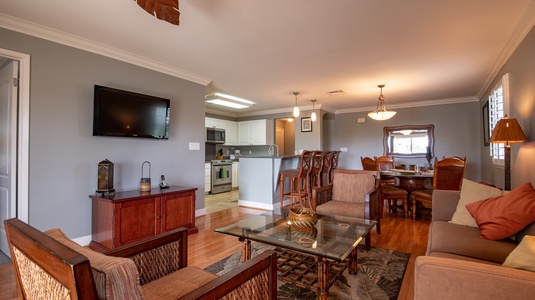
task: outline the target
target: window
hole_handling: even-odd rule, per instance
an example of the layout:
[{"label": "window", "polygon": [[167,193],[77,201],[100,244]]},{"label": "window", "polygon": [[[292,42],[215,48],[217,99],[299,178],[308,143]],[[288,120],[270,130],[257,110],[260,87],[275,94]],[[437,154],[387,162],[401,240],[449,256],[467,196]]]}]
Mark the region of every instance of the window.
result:
[{"label": "window", "polygon": [[[509,101],[509,77],[506,73],[502,78],[492,90],[489,96],[489,128],[491,133],[492,133],[498,121],[504,117],[507,113]],[[494,164],[499,165],[504,165],[504,144],[490,144],[490,155]]]}]

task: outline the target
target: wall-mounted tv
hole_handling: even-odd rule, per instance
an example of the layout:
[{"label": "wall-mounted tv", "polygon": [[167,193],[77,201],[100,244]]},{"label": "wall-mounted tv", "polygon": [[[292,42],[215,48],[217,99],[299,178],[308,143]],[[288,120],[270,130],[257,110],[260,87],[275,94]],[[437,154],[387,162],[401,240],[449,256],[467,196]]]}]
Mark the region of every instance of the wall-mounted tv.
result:
[{"label": "wall-mounted tv", "polygon": [[96,85],[94,87],[94,107],[93,130],[93,136],[135,137],[142,138],[168,139],[168,135],[170,111],[170,99],[162,98]]}]

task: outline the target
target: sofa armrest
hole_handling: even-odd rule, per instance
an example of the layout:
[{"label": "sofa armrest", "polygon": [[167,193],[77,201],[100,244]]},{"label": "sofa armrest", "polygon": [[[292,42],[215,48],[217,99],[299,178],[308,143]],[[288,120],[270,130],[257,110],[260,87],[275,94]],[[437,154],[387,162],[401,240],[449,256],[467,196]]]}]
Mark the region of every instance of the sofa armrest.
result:
[{"label": "sofa armrest", "polygon": [[277,253],[272,250],[268,250],[241,264],[237,267],[189,293],[179,299],[219,299],[224,297],[227,299],[268,299],[273,300],[277,299]]},{"label": "sofa armrest", "polygon": [[332,184],[321,187],[312,189],[311,208],[316,211],[316,207],[322,204],[332,200],[332,190],[333,186]]},{"label": "sofa armrest", "polygon": [[504,267],[497,265],[445,258],[421,256],[416,259],[415,265],[414,294],[414,300],[457,299],[531,299],[535,293],[535,272],[528,271]]},{"label": "sofa armrest", "polygon": [[141,285],[142,285],[167,275],[187,266],[187,228],[180,228],[168,232],[142,241],[127,245],[105,252],[104,255],[129,258],[134,261],[138,270]]},{"label": "sofa armrest", "polygon": [[438,221],[436,220],[445,221],[451,221],[452,217],[456,210],[460,197],[460,191],[448,190],[434,190],[432,196],[432,221]]}]

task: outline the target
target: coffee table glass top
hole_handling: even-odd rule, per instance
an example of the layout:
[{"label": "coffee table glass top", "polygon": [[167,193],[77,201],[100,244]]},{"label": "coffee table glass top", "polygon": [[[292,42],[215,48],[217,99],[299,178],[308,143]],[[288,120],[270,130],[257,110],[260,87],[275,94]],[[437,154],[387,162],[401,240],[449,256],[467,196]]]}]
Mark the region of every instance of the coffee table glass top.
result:
[{"label": "coffee table glass top", "polygon": [[271,212],[249,218],[225,227],[216,229],[216,232],[232,235],[237,237],[285,248],[338,261],[343,261],[351,252],[371,229],[376,225],[376,221],[341,216],[323,215],[318,215],[318,221],[314,228],[303,229],[292,226],[285,214],[281,214],[279,210]]}]

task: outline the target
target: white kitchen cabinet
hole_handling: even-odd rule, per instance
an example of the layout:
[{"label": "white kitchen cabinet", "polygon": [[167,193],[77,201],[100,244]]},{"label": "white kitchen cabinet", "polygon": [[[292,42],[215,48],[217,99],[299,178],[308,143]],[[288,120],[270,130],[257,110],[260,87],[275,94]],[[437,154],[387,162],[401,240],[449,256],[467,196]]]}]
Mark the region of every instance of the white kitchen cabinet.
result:
[{"label": "white kitchen cabinet", "polygon": [[228,145],[237,145],[237,122],[225,120],[222,120],[222,126],[221,128],[225,129],[226,136],[226,140],[225,144]]},{"label": "white kitchen cabinet", "polygon": [[211,163],[205,163],[205,193],[209,193],[211,190]]},{"label": "white kitchen cabinet", "polygon": [[273,143],[273,129],[269,120],[263,119],[259,120],[246,121],[238,122],[238,145],[265,145]]},{"label": "white kitchen cabinet", "polygon": [[235,188],[239,187],[239,176],[238,171],[239,167],[239,163],[238,161],[234,161],[232,165],[232,187]]}]

